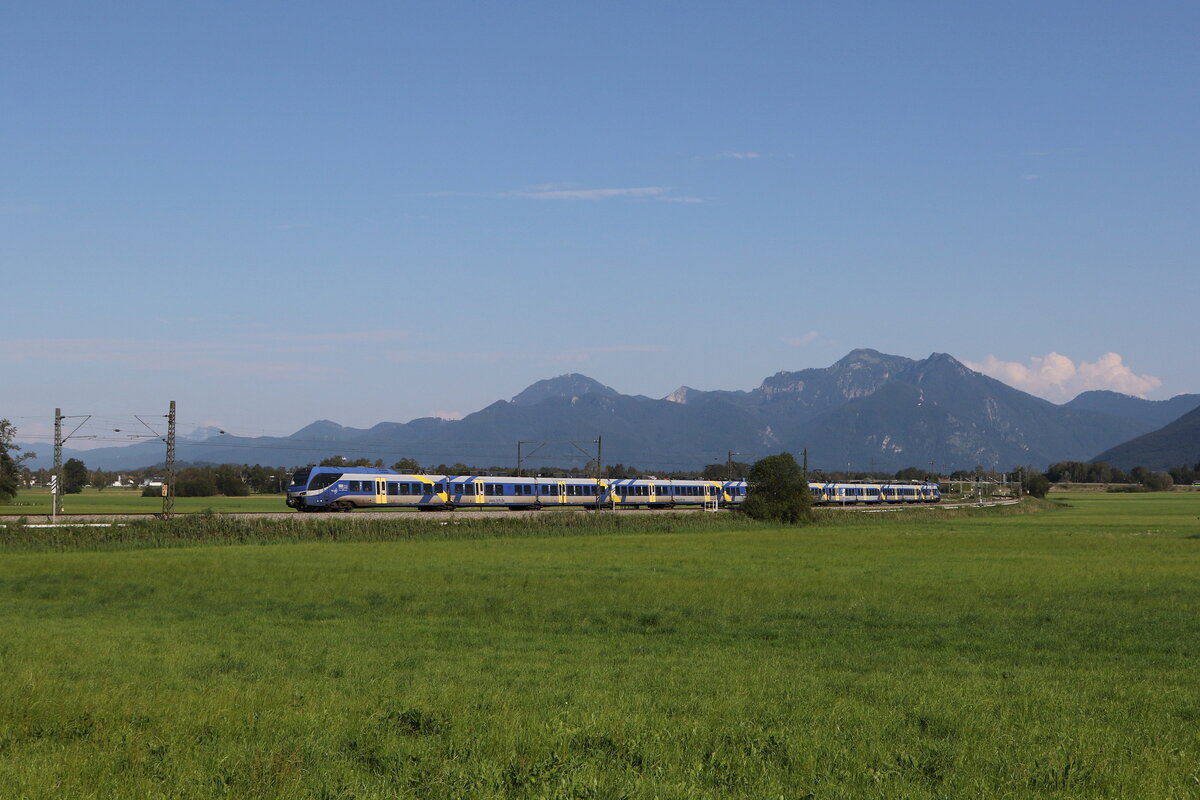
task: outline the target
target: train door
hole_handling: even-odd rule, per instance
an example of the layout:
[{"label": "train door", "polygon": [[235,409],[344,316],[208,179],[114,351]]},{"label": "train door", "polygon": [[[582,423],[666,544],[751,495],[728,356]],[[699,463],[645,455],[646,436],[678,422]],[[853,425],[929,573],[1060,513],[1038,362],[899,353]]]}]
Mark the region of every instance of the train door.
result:
[{"label": "train door", "polygon": [[384,505],[387,503],[386,484],[386,480],[383,478],[376,478],[374,482],[375,484],[375,503],[378,505]]},{"label": "train door", "polygon": [[565,482],[558,482],[558,486],[559,504],[567,504],[567,488]]}]

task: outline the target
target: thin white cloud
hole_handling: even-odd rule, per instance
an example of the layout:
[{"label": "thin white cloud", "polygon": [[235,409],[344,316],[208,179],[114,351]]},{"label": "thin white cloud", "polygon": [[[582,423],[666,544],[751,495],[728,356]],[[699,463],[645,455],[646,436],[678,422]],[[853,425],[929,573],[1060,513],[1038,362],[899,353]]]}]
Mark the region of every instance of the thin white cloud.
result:
[{"label": "thin white cloud", "polygon": [[1094,362],[1074,362],[1071,358],[1052,351],[1044,357],[1031,357],[1028,364],[1003,361],[990,354],[981,362],[963,361],[966,366],[1029,393],[1056,402],[1065,402],[1087,390],[1108,390],[1141,397],[1160,388],[1163,384],[1159,378],[1145,374],[1138,375],[1126,365],[1119,354],[1110,352],[1103,355]]},{"label": "thin white cloud", "polygon": [[548,188],[542,187],[531,187],[527,189],[506,193],[506,197],[546,200],[598,200],[596,199],[654,197],[666,194],[672,190],[668,187],[655,186],[643,187],[588,189],[562,188]]},{"label": "thin white cloud", "polygon": [[448,420],[460,420],[464,418],[464,413],[457,411],[436,410],[429,413],[428,416],[439,419]]},{"label": "thin white cloud", "polygon": [[737,152],[733,151],[727,151],[715,155],[713,158],[720,159],[747,160],[752,160],[764,157],[761,153],[750,151]]}]

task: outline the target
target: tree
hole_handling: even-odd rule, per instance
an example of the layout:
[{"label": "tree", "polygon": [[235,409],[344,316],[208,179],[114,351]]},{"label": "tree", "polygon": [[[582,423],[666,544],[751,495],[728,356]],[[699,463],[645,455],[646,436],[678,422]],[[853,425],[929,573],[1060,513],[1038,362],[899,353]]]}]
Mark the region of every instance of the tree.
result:
[{"label": "tree", "polygon": [[379,459],[373,462],[365,457],[353,460],[349,460],[344,456],[337,455],[323,460],[319,463],[319,466],[330,467],[374,467],[383,468],[383,461]]},{"label": "tree", "polygon": [[897,471],[895,475],[896,480],[902,481],[938,482],[940,476],[936,473],[915,466],[911,466]]},{"label": "tree", "polygon": [[1023,471],[1022,480],[1022,490],[1028,495],[1039,498],[1044,498],[1050,489],[1051,481],[1042,473],[1031,469]]},{"label": "tree", "polygon": [[81,493],[88,481],[88,471],[83,462],[72,457],[62,466],[63,478],[63,485],[62,490],[64,494],[74,494]]},{"label": "tree", "polygon": [[242,479],[241,470],[237,467],[227,464],[218,467],[211,472],[216,487],[219,493],[226,496],[235,497],[249,496],[250,492],[249,488]]},{"label": "tree", "polygon": [[211,468],[190,467],[182,470],[178,473],[173,493],[178,497],[211,497],[220,493]]},{"label": "tree", "polygon": [[1158,492],[1165,491],[1171,491],[1174,485],[1173,479],[1169,472],[1151,472],[1142,479],[1142,484],[1150,491]]},{"label": "tree", "polygon": [[744,462],[732,461],[706,465],[702,470],[700,476],[704,480],[722,481],[739,479],[747,474],[750,466]]},{"label": "tree", "polygon": [[419,464],[415,459],[409,458],[402,458],[392,465],[391,470],[405,474],[421,474],[421,468]]},{"label": "tree", "polygon": [[750,469],[748,476],[749,487],[747,496],[741,507],[743,512],[755,519],[791,524],[798,523],[809,516],[812,501],[804,472],[790,453],[782,453],[758,460]]},{"label": "tree", "polygon": [[99,491],[102,491],[110,486],[115,479],[114,474],[99,469],[92,471],[90,479],[91,485]]},{"label": "tree", "polygon": [[13,443],[16,430],[7,419],[0,419],[0,503],[8,503],[15,497],[19,485],[20,463],[36,454],[31,453],[21,456],[13,455],[20,452],[21,448]]}]

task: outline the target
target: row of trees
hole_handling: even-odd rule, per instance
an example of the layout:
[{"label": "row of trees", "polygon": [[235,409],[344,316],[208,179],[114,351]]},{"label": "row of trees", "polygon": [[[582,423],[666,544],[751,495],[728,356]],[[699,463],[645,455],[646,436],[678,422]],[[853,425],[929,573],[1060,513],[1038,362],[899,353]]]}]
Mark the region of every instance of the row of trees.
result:
[{"label": "row of trees", "polygon": [[[648,471],[622,463],[611,464],[601,468],[601,477],[609,479],[634,478],[653,473],[664,478],[718,480],[745,478],[751,466],[744,462],[733,461],[727,464],[711,464],[698,471]],[[494,466],[484,469],[459,462],[451,465],[444,463],[423,468],[415,459],[403,458],[389,466],[392,470],[403,473],[451,475],[485,474],[518,477],[518,472],[515,468]],[[544,465],[523,470],[524,475],[541,474],[574,477],[596,476],[597,464],[593,461],[581,467],[564,468]],[[351,460],[341,455],[321,460],[319,467],[356,467],[385,468],[383,459],[371,460],[364,458]]]},{"label": "row of trees", "polygon": [[[286,487],[289,473],[280,467],[274,468],[258,465],[250,466],[227,465],[216,466],[190,466],[177,471],[174,495],[180,497],[207,497],[219,495],[237,497],[280,492]],[[160,487],[148,485],[143,489],[143,495],[152,496],[160,493]]]},{"label": "row of trees", "polygon": [[1071,462],[1054,463],[1045,472],[1046,478],[1053,483],[1081,483],[1124,484],[1136,486],[1150,491],[1168,491],[1175,485],[1190,485],[1200,480],[1200,461],[1193,467],[1182,466],[1163,471],[1154,471],[1141,466],[1135,467],[1127,473],[1104,462]]}]

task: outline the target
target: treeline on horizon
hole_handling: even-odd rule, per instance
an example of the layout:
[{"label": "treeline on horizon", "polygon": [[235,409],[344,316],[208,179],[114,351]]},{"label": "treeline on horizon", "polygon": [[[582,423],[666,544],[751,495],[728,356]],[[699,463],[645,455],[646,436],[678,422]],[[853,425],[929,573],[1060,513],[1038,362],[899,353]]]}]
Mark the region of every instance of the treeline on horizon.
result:
[{"label": "treeline on horizon", "polygon": [[[1139,466],[1127,473],[1103,462],[1059,462],[1042,471],[1022,466],[1001,474],[979,467],[943,475],[912,466],[893,473],[879,471],[863,472],[810,469],[807,476],[814,482],[859,481],[864,482],[884,480],[951,483],[987,481],[1020,484],[1024,493],[1041,497],[1055,484],[1107,484],[1121,491],[1169,491],[1174,485],[1190,485],[1200,480],[1200,464],[1157,472]],[[175,497],[243,496],[280,493],[289,485],[294,469],[279,466],[185,463],[176,466]],[[79,493],[88,485],[102,491],[120,480],[123,487],[141,487],[144,495],[158,497],[165,465],[118,471],[90,470],[78,459],[69,459],[63,469],[64,494]],[[329,467],[390,469],[404,474],[479,475],[518,477],[517,469],[504,467],[480,468],[462,463],[422,466],[413,459],[403,458],[387,467],[382,459],[352,459],[336,456],[322,460],[318,466]],[[699,470],[650,471],[621,463],[604,466],[601,476],[607,479],[650,477],[681,480],[692,479],[710,480],[745,479],[753,466],[747,462],[712,463]],[[546,466],[521,471],[524,477],[596,477],[597,471],[595,461],[581,467],[566,468]],[[21,469],[19,479],[22,486],[46,486],[50,481],[54,471],[46,469]]]}]

